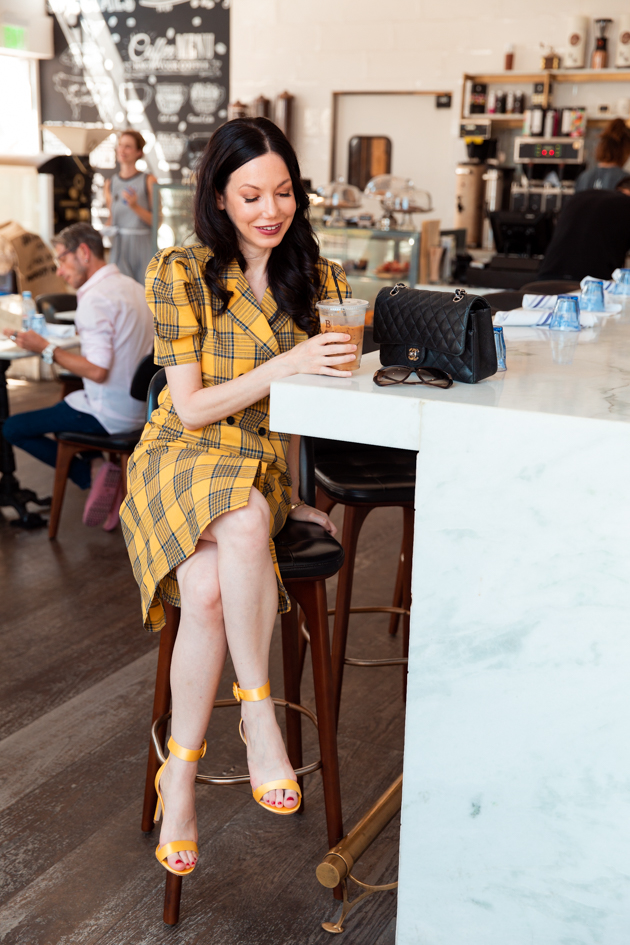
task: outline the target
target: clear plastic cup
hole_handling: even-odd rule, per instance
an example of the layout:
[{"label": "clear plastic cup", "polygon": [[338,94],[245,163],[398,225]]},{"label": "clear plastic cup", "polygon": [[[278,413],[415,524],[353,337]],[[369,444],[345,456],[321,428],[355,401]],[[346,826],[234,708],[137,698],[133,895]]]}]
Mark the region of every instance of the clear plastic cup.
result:
[{"label": "clear plastic cup", "polygon": [[507,371],[506,358],[506,349],[504,333],[502,326],[496,326],[493,328],[497,360],[497,372]]},{"label": "clear plastic cup", "polygon": [[317,303],[320,319],[321,333],[336,332],[346,333],[351,336],[349,343],[358,345],[353,362],[335,365],[338,370],[355,371],[359,369],[361,361],[366,313],[368,306],[368,301],[359,299],[344,299],[342,303],[337,299],[328,299]]},{"label": "clear plastic cup", "polygon": [[577,296],[559,295],[552,316],[549,326],[550,330],[563,331],[580,331],[579,306]]},{"label": "clear plastic cup", "polygon": [[621,269],[620,271],[619,278],[611,290],[611,295],[622,296],[630,296],[630,269]]},{"label": "clear plastic cup", "polygon": [[585,284],[579,300],[579,307],[581,311],[598,312],[605,312],[604,285],[603,281],[599,280],[589,279]]}]

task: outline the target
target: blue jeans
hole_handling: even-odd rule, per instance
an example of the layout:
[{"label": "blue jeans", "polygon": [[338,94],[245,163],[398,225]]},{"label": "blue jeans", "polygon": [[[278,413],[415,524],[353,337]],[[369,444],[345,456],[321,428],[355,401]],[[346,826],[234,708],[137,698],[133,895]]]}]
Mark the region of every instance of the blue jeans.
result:
[{"label": "blue jeans", "polygon": [[[55,467],[57,455],[57,443],[45,434],[56,433],[64,431],[108,435],[104,427],[93,415],[75,410],[63,400],[52,407],[13,415],[5,421],[3,429],[4,438],[11,444],[20,448],[50,466]],[[91,461],[75,456],[70,464],[69,477],[80,489],[89,489],[91,484]]]}]

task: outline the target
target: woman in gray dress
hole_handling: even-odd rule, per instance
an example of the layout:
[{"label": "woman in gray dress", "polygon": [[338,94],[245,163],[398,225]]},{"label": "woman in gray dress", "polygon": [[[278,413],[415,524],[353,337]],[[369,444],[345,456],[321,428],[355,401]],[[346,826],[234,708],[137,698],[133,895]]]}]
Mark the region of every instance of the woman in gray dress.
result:
[{"label": "woman in gray dress", "polygon": [[144,286],[146,268],[153,255],[152,236],[153,210],[153,187],[156,182],[155,176],[136,170],[136,164],[142,156],[145,143],[143,136],[135,130],[127,130],[120,135],[117,148],[117,158],[121,169],[105,185],[105,197],[110,213],[109,225],[115,229],[109,261],[116,264],[122,273],[129,276]]}]

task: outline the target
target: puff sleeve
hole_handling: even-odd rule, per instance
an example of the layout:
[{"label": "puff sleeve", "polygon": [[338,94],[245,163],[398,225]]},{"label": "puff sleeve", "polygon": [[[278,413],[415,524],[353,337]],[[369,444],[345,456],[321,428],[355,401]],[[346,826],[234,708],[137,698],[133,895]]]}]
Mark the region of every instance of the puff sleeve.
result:
[{"label": "puff sleeve", "polygon": [[348,283],[345,271],[341,266],[324,257],[320,257],[317,264],[320,275],[320,285],[318,293],[318,300],[323,300],[329,298],[337,298],[337,288],[335,282],[335,278],[343,299],[352,297],[352,290]]},{"label": "puff sleeve", "polygon": [[155,340],[155,361],[162,366],[169,366],[199,362],[201,357],[201,333],[203,322],[203,297],[199,297],[198,281],[192,271],[191,260],[183,249],[171,248],[158,253],[149,264],[146,275],[145,290],[147,302],[154,316]]}]

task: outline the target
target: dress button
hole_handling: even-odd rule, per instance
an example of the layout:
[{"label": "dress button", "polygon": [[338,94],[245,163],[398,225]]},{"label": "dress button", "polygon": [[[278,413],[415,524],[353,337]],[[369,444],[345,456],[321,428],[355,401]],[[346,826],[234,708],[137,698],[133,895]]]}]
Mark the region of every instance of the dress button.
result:
[{"label": "dress button", "polygon": [[264,436],[266,433],[266,431],[264,427],[260,427],[258,430],[259,437],[260,436]]},{"label": "dress button", "polygon": [[226,422],[230,425],[234,425],[235,421],[235,418],[231,416],[229,416],[226,418]]}]

